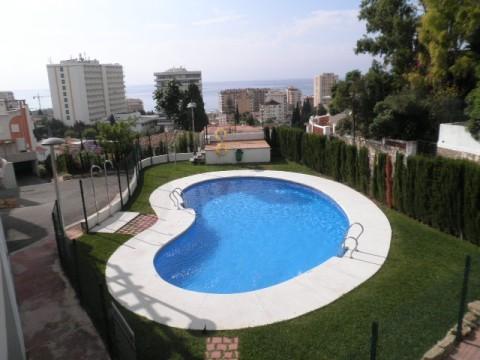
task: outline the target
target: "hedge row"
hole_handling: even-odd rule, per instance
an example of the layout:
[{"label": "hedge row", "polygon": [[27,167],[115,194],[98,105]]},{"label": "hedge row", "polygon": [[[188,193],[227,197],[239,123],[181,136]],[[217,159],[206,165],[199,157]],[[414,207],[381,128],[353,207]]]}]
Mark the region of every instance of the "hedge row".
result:
[{"label": "hedge row", "polygon": [[321,173],[351,186],[383,203],[394,206],[398,210],[412,217],[443,231],[466,239],[473,243],[480,245],[480,166],[472,162],[438,157],[425,157],[421,156],[409,157],[406,161],[403,155],[397,154],[392,180],[392,170],[391,159],[384,153],[377,154],[374,161],[372,179],[368,150],[364,147],[357,148],[338,139],[309,134],[297,129],[281,127],[265,131],[272,150],[272,155],[278,154],[289,160],[300,162]]},{"label": "hedge row", "polygon": [[421,156],[409,157],[406,164],[402,155],[397,155],[395,167],[394,192],[394,207],[410,216],[445,232],[465,238],[476,244],[480,244],[480,166],[468,161],[434,157],[429,158]]},{"label": "hedge row", "polygon": [[[299,129],[283,128],[277,128],[275,136],[278,136],[278,141],[279,153],[285,158],[293,161],[300,162],[321,173],[331,177],[338,181],[345,183],[363,192],[368,193],[370,184],[370,174],[368,152],[367,148],[361,148],[358,152],[357,147],[347,144],[342,141],[305,133]],[[274,144],[271,140],[272,151],[275,151]]]}]

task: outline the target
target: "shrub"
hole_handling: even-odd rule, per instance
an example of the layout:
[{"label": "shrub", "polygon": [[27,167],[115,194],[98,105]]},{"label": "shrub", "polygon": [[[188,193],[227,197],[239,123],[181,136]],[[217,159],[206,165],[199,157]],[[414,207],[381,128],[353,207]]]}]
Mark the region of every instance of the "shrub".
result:
[{"label": "shrub", "polygon": [[464,166],[463,199],[463,235],[470,241],[476,244],[480,244],[480,166],[467,161]]},{"label": "shrub", "polygon": [[270,142],[273,151],[278,151],[287,159],[303,163],[307,166],[325,175],[355,187],[366,195],[370,195],[370,188],[373,197],[383,203],[391,204],[393,197],[393,206],[398,210],[418,220],[451,234],[464,237],[475,244],[480,244],[480,166],[468,161],[431,157],[416,156],[407,158],[406,163],[403,155],[397,153],[392,181],[390,172],[389,194],[387,200],[387,165],[392,166],[386,153],[377,153],[373,165],[373,179],[371,173],[368,148],[362,147],[358,149],[338,139],[311,134],[304,134],[301,130],[283,127],[271,129]]},{"label": "shrub", "polygon": [[354,187],[358,187],[357,178],[357,147],[352,145],[346,145],[345,150],[345,171],[346,181],[350,186]]},{"label": "shrub", "polygon": [[403,200],[404,202],[404,183],[405,179],[404,178],[405,174],[404,155],[400,153],[397,153],[396,156],[394,171],[393,192],[393,202],[394,208],[400,211],[404,212]]},{"label": "shrub", "polygon": [[264,138],[267,143],[271,146],[270,132],[270,128],[269,127],[265,127],[263,128],[264,134]]},{"label": "shrub", "polygon": [[302,158],[302,140],[304,135],[303,130],[284,127],[280,127],[278,130],[278,135],[280,151],[280,154],[287,159],[298,162],[301,162]]},{"label": "shrub", "polygon": [[38,164],[37,168],[37,172],[39,177],[43,178],[47,177],[47,169],[45,165],[43,164]]},{"label": "shrub", "polygon": [[273,158],[274,157],[280,156],[279,142],[278,137],[277,128],[275,127],[274,126],[271,130],[270,137],[270,144]]},{"label": "shrub", "polygon": [[384,153],[378,153],[375,158],[374,168],[373,187],[373,197],[382,202],[385,202],[386,198],[386,167],[387,155]]}]

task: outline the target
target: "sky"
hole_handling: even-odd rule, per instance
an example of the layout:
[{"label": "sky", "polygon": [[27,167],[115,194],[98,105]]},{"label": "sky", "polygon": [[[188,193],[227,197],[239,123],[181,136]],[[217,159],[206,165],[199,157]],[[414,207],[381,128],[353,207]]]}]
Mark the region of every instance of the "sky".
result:
[{"label": "sky", "polygon": [[294,1],[268,0],[175,0],[17,0],[3,2],[1,9],[3,14],[0,26],[2,36],[0,56],[0,90],[31,89],[48,89],[46,64],[75,57],[80,53],[104,63],[122,63],[127,86],[153,83],[153,73],[177,66],[184,66],[188,69],[202,71],[203,81],[261,80],[308,78],[323,72],[334,72],[342,76],[348,71],[354,69],[366,70],[371,63],[371,56],[353,54],[356,42],[365,32],[365,25],[357,19],[360,0],[298,0]]}]

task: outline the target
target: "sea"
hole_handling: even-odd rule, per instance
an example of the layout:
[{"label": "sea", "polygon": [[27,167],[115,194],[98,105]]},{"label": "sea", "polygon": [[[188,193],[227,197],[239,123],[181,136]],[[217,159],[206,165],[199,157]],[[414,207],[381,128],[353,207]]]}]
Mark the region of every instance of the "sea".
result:
[{"label": "sea", "polygon": [[[283,89],[292,86],[299,88],[304,96],[308,96],[313,95],[313,79],[286,79],[284,80],[264,80],[242,81],[203,82],[203,97],[206,111],[217,111],[219,102],[218,97],[221,90],[236,88],[262,88]],[[35,110],[39,108],[39,103],[38,98],[33,98],[39,96],[42,108],[52,108],[49,89],[30,89],[26,90],[14,90],[15,99],[25,99],[31,110]],[[154,91],[154,84],[149,85],[126,85],[126,94],[128,98],[138,98],[142,100],[146,111],[153,111],[155,106],[152,95]]]}]

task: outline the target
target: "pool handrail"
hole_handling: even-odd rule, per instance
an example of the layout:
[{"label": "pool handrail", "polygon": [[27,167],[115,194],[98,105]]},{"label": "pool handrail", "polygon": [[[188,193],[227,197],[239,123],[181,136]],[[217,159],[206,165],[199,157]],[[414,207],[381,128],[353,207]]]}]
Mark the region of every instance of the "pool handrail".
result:
[{"label": "pool handrail", "polygon": [[169,193],[169,197],[176,208],[178,210],[180,209],[183,202],[183,193],[182,189],[178,188],[175,188]]},{"label": "pool handrail", "polygon": [[[358,241],[360,237],[364,232],[364,227],[361,223],[357,222],[351,223],[347,230],[344,238],[342,242],[342,246],[341,250],[342,250],[341,254],[342,258],[344,254],[349,250],[350,250],[345,244],[348,239],[351,239],[355,241],[355,247],[351,249],[350,257],[352,257],[353,253],[353,252],[358,251]],[[355,225],[360,227],[360,231],[358,235],[356,236],[349,235],[350,230],[355,226]]]}]

